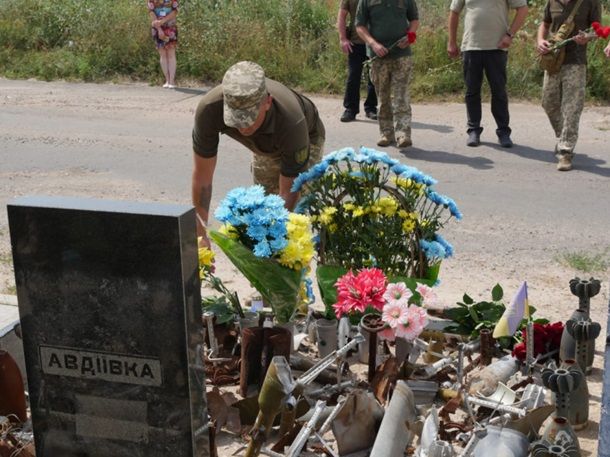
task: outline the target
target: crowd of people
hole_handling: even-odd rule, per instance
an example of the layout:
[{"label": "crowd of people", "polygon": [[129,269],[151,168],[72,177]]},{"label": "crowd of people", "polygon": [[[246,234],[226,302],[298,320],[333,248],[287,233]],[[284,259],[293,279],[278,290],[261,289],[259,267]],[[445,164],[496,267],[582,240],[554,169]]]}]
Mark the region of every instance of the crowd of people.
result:
[{"label": "crowd of people", "polygon": [[[266,77],[263,69],[257,63],[243,61],[228,69],[221,84],[204,95],[197,108],[193,133],[194,166],[192,184],[192,199],[197,212],[198,232],[204,243],[209,245],[206,232],[220,134],[226,134],[253,152],[252,171],[254,182],[283,197],[289,210],[297,203],[298,194],[291,189],[295,177],[319,161],[323,153],[325,130],[315,105],[311,100],[280,83]],[[347,77],[341,122],[352,122],[360,112],[360,87],[364,72],[367,89],[363,107],[366,118],[378,122],[379,132],[377,146],[406,148],[412,145],[411,128],[412,117],[409,93],[413,70],[412,48],[416,45],[419,16],[416,0],[341,0],[337,18],[340,48],[347,56]],[[467,147],[479,147],[482,131],[481,90],[484,76],[489,85],[491,94],[491,111],[495,121],[498,143],[507,149],[513,146],[507,89],[507,59],[515,36],[523,25],[528,15],[527,0],[452,0],[449,8],[447,53],[450,58],[462,58],[465,91]],[[548,0],[537,32],[536,49],[542,59],[552,63],[545,67],[542,103],[556,137],[557,170],[571,170],[585,94],[587,55],[587,43],[597,36],[590,33],[590,25],[602,22],[600,0]],[[159,54],[166,88],[175,86],[178,2],[174,0],[148,0],[152,36]],[[460,18],[463,17],[463,34],[459,48],[457,34]],[[557,44],[562,39],[568,43],[559,50]],[[610,43],[603,50],[610,59]]]}]

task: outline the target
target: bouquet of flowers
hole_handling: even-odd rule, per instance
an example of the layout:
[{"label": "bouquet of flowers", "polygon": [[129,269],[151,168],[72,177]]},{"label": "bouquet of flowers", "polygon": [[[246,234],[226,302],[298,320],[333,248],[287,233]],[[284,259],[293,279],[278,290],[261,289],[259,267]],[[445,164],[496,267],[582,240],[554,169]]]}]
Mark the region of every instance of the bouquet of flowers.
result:
[{"label": "bouquet of flowers", "polygon": [[333,288],[335,281],[348,270],[370,267],[378,268],[391,278],[419,278],[432,284],[436,281],[441,261],[453,254],[453,247],[437,232],[452,218],[460,220],[462,215],[453,200],[437,193],[433,187],[436,181],[413,167],[407,166],[379,151],[362,147],[357,153],[349,147],[326,155],[321,162],[296,178],[292,190],[304,193],[296,210],[310,215],[313,228],[318,237],[318,280],[323,299],[328,306],[337,300]]},{"label": "bouquet of flowers", "polygon": [[431,288],[423,284],[418,284],[414,291],[409,288],[405,282],[388,283],[388,279],[380,269],[374,268],[364,268],[355,274],[350,270],[338,280],[335,286],[337,290],[337,301],[333,306],[337,319],[347,316],[353,319],[358,319],[365,314],[380,314],[385,328],[380,332],[380,336],[387,340],[394,341],[396,337],[412,341],[420,335],[428,323],[428,316],[425,306],[436,303],[436,297]]},{"label": "bouquet of flowers", "polygon": [[307,289],[306,276],[309,271],[309,265],[314,253],[313,236],[309,217],[300,214],[290,213],[284,208],[284,200],[276,195],[266,195],[263,187],[258,185],[245,188],[236,188],[230,191],[215,212],[215,217],[224,224],[220,231],[211,231],[210,237],[215,242],[262,296],[264,301],[271,305],[279,322],[284,323],[290,320],[301,297]]}]

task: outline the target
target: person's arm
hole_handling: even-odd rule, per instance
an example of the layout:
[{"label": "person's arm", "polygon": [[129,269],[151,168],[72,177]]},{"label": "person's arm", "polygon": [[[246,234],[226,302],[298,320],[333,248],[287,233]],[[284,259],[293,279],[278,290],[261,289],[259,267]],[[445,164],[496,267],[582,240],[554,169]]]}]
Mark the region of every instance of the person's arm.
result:
[{"label": "person's arm", "polygon": [[360,25],[359,24],[356,28],[357,33],[362,39],[373,51],[377,56],[382,57],[388,54],[388,50],[381,44],[375,40],[369,32],[367,27]]},{"label": "person's arm", "polygon": [[607,58],[610,58],[610,41],[604,50],[604,52]]},{"label": "person's arm", "polygon": [[[416,33],[416,32],[419,27],[419,20],[411,20],[409,24],[409,28],[407,29],[407,33],[410,32]],[[411,46],[407,38],[406,40],[406,36],[405,34],[405,39],[402,40],[397,46],[402,49],[406,48],[407,46]]]},{"label": "person's arm", "polygon": [[539,27],[537,33],[537,50],[539,54],[546,54],[550,52],[550,47],[551,45],[547,39],[550,29],[551,24],[546,22],[542,22]]},{"label": "person's arm", "polygon": [[175,20],[177,16],[177,9],[173,9],[169,14],[159,19],[159,25],[163,25],[168,22]]},{"label": "person's arm", "polygon": [[[589,11],[588,23],[591,24],[594,22],[602,22],[602,18],[600,6],[599,2],[593,2],[590,12]],[[574,38],[574,42],[580,45],[585,45],[589,42],[597,38],[595,35],[591,36],[587,34],[583,31],[579,31],[579,32]]]},{"label": "person's arm", "polygon": [[342,8],[339,8],[337,19],[337,26],[339,34],[340,42],[340,46],[343,53],[348,54],[352,52],[352,42],[348,39],[346,31],[346,18],[348,14],[348,11]]},{"label": "person's arm", "polygon": [[459,50],[457,44],[457,32],[459,21],[459,13],[452,10],[450,10],[448,21],[448,38],[447,51],[450,58],[455,58],[459,56]]},{"label": "person's arm", "polygon": [[528,13],[528,9],[527,5],[516,8],[515,16],[509,28],[506,33],[500,40],[498,44],[498,49],[505,49],[509,48],[512,43],[513,38],[516,33],[522,27],[524,23]]},{"label": "person's arm", "polygon": [[300,192],[292,192],[291,188],[295,179],[294,177],[288,177],[280,174],[279,179],[279,195],[284,199],[286,208],[290,211],[292,211],[296,205],[300,195]]},{"label": "person's arm", "polygon": [[194,153],[194,164],[192,178],[192,201],[196,211],[197,217],[197,235],[202,237],[202,244],[207,247],[211,247],[207,234],[207,226],[212,193],[212,186],[214,173],[217,160],[216,156],[207,158]]},{"label": "person's arm", "polygon": [[148,2],[147,4],[149,16],[151,20],[151,26],[156,27],[155,22],[158,19],[154,11],[154,6],[153,8],[152,2]]}]

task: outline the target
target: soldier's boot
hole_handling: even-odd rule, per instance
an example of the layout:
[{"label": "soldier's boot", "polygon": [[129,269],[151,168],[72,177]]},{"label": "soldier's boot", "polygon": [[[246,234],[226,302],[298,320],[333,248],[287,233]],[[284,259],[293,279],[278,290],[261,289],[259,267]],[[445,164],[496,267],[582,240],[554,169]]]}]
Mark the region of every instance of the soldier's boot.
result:
[{"label": "soldier's boot", "polygon": [[392,134],[386,133],[382,133],[379,140],[378,139],[377,145],[382,147],[389,146],[394,140],[394,135]]},{"label": "soldier's boot", "polygon": [[568,171],[572,169],[572,154],[567,154],[563,153],[565,154],[559,154],[558,157],[557,170],[560,171]]}]

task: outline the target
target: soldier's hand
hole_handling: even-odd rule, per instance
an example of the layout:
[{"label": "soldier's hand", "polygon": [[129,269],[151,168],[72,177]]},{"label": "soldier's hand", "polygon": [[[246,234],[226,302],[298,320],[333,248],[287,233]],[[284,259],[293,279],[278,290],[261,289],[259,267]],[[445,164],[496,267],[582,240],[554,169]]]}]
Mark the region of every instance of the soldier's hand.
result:
[{"label": "soldier's hand", "polygon": [[388,50],[384,46],[377,42],[375,42],[370,46],[378,57],[383,57],[387,55],[388,54]]},{"label": "soldier's hand", "polygon": [[208,237],[207,232],[208,231],[204,231],[202,235],[197,238],[198,244],[198,248],[206,248],[211,249],[211,243]]},{"label": "soldier's hand", "polygon": [[449,42],[447,46],[447,52],[449,57],[452,58],[457,58],[459,55],[459,50],[456,43],[453,43]]},{"label": "soldier's hand", "polygon": [[352,44],[350,40],[345,39],[341,39],[340,42],[340,46],[343,53],[348,54],[352,52]]},{"label": "soldier's hand", "polygon": [[574,38],[574,42],[578,44],[579,45],[584,45],[588,43],[589,39],[585,33],[586,32],[580,31]]},{"label": "soldier's hand", "polygon": [[398,44],[397,46],[402,49],[403,49],[409,46],[410,44],[406,36],[405,36]]},{"label": "soldier's hand", "polygon": [[546,40],[539,40],[537,44],[537,50],[539,54],[546,54],[550,52],[550,48],[551,44]]},{"label": "soldier's hand", "polygon": [[607,58],[610,58],[610,42],[607,47],[604,50],[604,52]]}]

